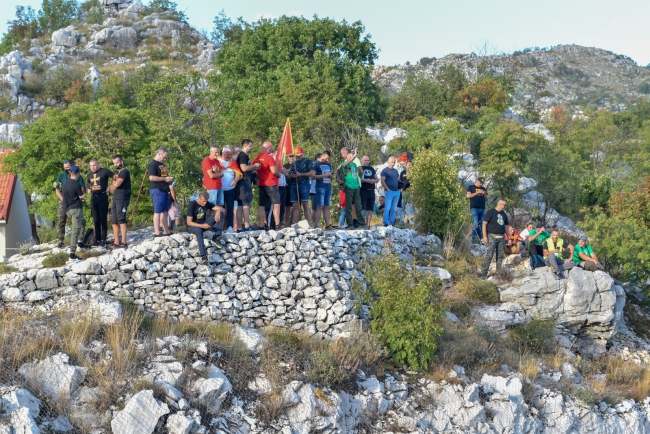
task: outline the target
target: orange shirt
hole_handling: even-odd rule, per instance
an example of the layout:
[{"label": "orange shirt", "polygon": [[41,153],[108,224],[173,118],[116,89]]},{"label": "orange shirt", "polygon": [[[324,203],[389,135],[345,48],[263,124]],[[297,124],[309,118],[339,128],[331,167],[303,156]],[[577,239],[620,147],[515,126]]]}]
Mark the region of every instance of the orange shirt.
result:
[{"label": "orange shirt", "polygon": [[219,159],[212,159],[209,155],[202,161],[203,181],[203,186],[208,190],[214,190],[218,189],[222,187],[222,182],[221,178],[211,178],[208,173],[208,170],[211,170],[213,166],[220,166]]},{"label": "orange shirt", "polygon": [[269,154],[265,152],[262,152],[253,160],[251,164],[261,163],[261,167],[257,171],[258,176],[259,178],[258,182],[258,186],[262,187],[265,186],[278,186],[279,182],[279,176],[275,176],[271,171],[271,167],[275,166],[275,161],[273,157]]}]

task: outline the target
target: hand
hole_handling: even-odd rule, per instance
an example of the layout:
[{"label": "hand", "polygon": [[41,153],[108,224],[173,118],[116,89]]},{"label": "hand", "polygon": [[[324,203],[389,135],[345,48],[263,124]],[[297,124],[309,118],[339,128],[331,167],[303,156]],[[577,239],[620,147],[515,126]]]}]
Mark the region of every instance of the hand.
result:
[{"label": "hand", "polygon": [[203,229],[211,229],[212,226],[206,223],[205,223],[200,226]]},{"label": "hand", "polygon": [[564,262],[565,264],[570,262],[573,260],[571,259],[566,259]]},{"label": "hand", "polygon": [[168,177],[170,176],[164,178],[164,179],[166,183],[169,183],[173,182],[174,178],[172,177]]},{"label": "hand", "polygon": [[485,235],[483,238],[483,242],[486,244],[488,243],[488,239]]},{"label": "hand", "polygon": [[253,164],[254,169],[255,168],[254,170],[258,170],[261,166],[261,163],[257,163]]},{"label": "hand", "polygon": [[213,165],[212,168],[213,172],[219,172],[220,170],[219,171],[219,166]]},{"label": "hand", "polygon": [[233,187],[236,186],[238,181],[237,180],[233,180],[231,183],[231,184]]}]

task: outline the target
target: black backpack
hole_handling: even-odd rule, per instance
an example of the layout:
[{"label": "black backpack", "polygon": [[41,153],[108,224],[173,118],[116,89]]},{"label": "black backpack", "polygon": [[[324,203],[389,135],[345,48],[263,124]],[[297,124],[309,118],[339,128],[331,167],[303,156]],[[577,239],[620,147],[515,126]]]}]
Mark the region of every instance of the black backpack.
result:
[{"label": "black backpack", "polygon": [[95,236],[94,229],[92,228],[88,228],[86,232],[82,240],[82,241],[86,246],[90,247],[94,245],[95,241]]}]

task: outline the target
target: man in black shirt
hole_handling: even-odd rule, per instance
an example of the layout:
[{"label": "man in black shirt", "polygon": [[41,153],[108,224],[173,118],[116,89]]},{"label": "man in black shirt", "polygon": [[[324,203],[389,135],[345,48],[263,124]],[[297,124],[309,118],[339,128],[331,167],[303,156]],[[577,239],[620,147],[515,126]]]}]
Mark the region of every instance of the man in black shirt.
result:
[{"label": "man in black shirt", "polygon": [[[170,206],[170,197],[171,193],[170,186],[173,182],[174,178],[169,176],[167,169],[164,163],[168,156],[168,150],[163,147],[158,149],[155,157],[149,164],[147,169],[150,182],[150,194],[152,198],[154,213],[153,217],[154,225],[154,236],[158,237],[171,234],[168,220],[168,213]],[[161,225],[165,234],[160,234]]]},{"label": "man in black shirt", "polygon": [[504,256],[504,248],[505,244],[504,235],[510,232],[510,227],[505,209],[506,205],[506,199],[499,198],[495,207],[486,212],[482,225],[483,243],[487,244],[482,273],[482,277],[487,277],[488,271],[492,258],[496,253],[496,269],[498,272],[501,268],[501,263]]},{"label": "man in black shirt", "polygon": [[[111,210],[111,221],[114,237],[113,248],[127,248],[127,224],[126,226],[127,210],[130,202],[131,188],[131,182],[130,171],[124,167],[122,156],[118,154],[113,156],[113,164],[117,171],[114,176],[114,180],[109,190],[114,191]],[[120,232],[122,237],[120,242]]]},{"label": "man in black shirt", "polygon": [[95,241],[95,246],[100,246],[105,247],[108,223],[107,224],[108,208],[108,195],[107,195],[109,179],[113,178],[113,172],[101,167],[97,159],[93,158],[90,162],[91,171],[87,179],[87,190],[91,195],[91,213],[94,221]]},{"label": "man in black shirt", "polygon": [[236,161],[240,168],[244,176],[239,181],[236,187],[236,194],[237,204],[235,228],[239,232],[251,230],[250,225],[250,208],[253,197],[252,183],[256,174],[255,171],[261,167],[261,163],[251,164],[249,154],[251,152],[253,144],[250,139],[243,139],[241,146],[241,150],[237,156]]},{"label": "man in black shirt", "polygon": [[[64,171],[59,174],[55,182],[55,192],[59,200],[58,212],[57,227],[58,248],[64,248],[64,241],[66,222],[67,218],[62,201],[63,199],[61,191],[62,185],[70,178],[69,171],[70,167],[74,164],[69,160],[64,160],[63,167]],[[84,177],[80,176],[77,179],[83,189],[85,186]]]},{"label": "man in black shirt", "polygon": [[211,231],[221,235],[221,213],[224,209],[208,201],[209,195],[207,191],[201,192],[196,200],[190,202],[188,206],[186,222],[188,232],[192,233],[196,235],[200,254],[202,258],[202,263],[207,263],[206,253],[203,236],[204,231]]},{"label": "man in black shirt", "polygon": [[479,240],[483,239],[482,234],[481,227],[485,213],[485,200],[487,196],[487,190],[483,187],[484,179],[481,177],[476,180],[475,184],[467,188],[466,196],[470,201],[470,209],[472,216],[474,227],[473,236],[476,236]]},{"label": "man in black shirt", "polygon": [[360,193],[362,209],[366,214],[366,226],[370,228],[370,224],[372,217],[375,204],[375,191],[376,183],[379,182],[375,169],[370,164],[370,160],[369,156],[365,155],[361,158],[361,168],[362,172]]},{"label": "man in black shirt", "polygon": [[68,169],[70,178],[61,185],[62,204],[64,211],[72,224],[72,230],[70,238],[70,259],[80,259],[75,255],[77,247],[85,248],[86,246],[81,242],[79,242],[79,237],[84,235],[86,222],[83,215],[83,209],[82,202],[85,197],[84,192],[78,180],[80,176],[80,170],[78,166],[72,166]]}]

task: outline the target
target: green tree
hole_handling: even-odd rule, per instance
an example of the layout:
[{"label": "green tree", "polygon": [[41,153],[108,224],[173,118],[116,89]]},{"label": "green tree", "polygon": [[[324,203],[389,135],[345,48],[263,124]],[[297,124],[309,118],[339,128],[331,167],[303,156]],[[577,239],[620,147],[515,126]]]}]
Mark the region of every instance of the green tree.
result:
[{"label": "green tree", "polygon": [[443,332],[440,322],[443,310],[439,302],[439,294],[442,282],[430,273],[417,270],[414,264],[404,265],[396,255],[392,254],[384,257],[378,257],[368,263],[364,271],[368,284],[368,296],[373,299],[370,310],[372,330],[387,347],[394,361],[399,365],[407,364],[413,369],[427,369],[434,359],[434,354],[437,347],[437,339]]},{"label": "green tree", "polygon": [[225,41],[217,56],[216,62],[220,70],[224,87],[233,89],[232,97],[227,100],[225,133],[228,140],[233,142],[247,136],[257,141],[269,139],[278,140],[287,117],[291,118],[294,140],[297,145],[321,149],[315,138],[323,125],[337,128],[340,132],[349,124],[365,127],[382,119],[384,106],[379,88],[372,79],[371,69],[378,52],[360,22],[349,24],[345,21],[338,23],[330,19],[288,17],[284,16],[276,20],[263,20],[250,24],[246,23],[242,32]]},{"label": "green tree", "polygon": [[455,167],[449,164],[449,160],[446,154],[430,149],[415,154],[409,173],[416,215],[416,224],[420,230],[431,232],[439,236],[443,236],[449,231],[453,232],[462,224],[466,206],[463,196],[463,189],[457,178],[457,171]]},{"label": "green tree", "polygon": [[75,0],[42,0],[41,7],[38,13],[38,19],[40,34],[49,34],[61,28],[67,27],[72,21],[78,17],[80,11],[78,2]]},{"label": "green tree", "polygon": [[135,184],[141,177],[152,154],[149,131],[140,112],[134,109],[123,109],[103,101],[90,104],[73,103],[67,110],[49,109],[43,117],[23,128],[24,141],[15,152],[8,154],[3,161],[3,170],[18,173],[26,191],[41,197],[33,206],[34,212],[50,220],[56,220],[58,202],[53,190],[53,184],[61,169],[63,160],[70,159],[80,166],[83,174],[87,173],[90,158],[97,158],[104,167],[112,167],[112,154],[121,153],[130,170]]}]

